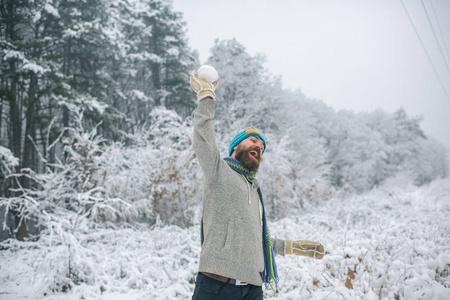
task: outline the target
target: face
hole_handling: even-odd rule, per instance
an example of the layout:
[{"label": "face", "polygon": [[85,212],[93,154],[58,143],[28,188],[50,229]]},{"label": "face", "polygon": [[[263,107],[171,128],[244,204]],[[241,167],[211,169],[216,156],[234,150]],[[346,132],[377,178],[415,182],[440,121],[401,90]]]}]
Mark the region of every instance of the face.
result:
[{"label": "face", "polygon": [[255,172],[258,170],[260,162],[262,161],[262,153],[264,149],[264,143],[259,137],[255,136],[251,136],[241,141],[235,148],[231,156],[239,161],[249,170]]}]

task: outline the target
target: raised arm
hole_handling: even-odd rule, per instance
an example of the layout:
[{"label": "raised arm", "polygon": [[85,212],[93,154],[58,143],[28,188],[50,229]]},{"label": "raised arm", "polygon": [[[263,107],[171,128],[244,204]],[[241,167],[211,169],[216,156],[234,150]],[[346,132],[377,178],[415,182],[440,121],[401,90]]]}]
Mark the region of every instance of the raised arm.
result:
[{"label": "raised arm", "polygon": [[[194,114],[194,143],[193,148],[197,156],[202,169],[207,178],[213,178],[213,174],[219,164],[220,158],[216,140],[213,121],[215,113],[215,88],[217,84],[217,76],[213,76],[209,73],[217,74],[214,68],[209,66],[211,72],[201,73],[204,67],[199,68],[199,70],[193,72],[190,78],[190,82],[193,89],[197,94],[198,106]],[[215,80],[209,83],[207,80]],[[200,78],[198,72],[200,72]]]}]

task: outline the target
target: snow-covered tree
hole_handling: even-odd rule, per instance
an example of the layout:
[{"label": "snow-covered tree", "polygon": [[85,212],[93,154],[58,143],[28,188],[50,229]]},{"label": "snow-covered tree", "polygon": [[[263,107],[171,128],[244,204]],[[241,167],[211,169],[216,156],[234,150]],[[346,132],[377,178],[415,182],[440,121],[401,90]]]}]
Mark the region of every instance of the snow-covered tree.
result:
[{"label": "snow-covered tree", "polygon": [[[118,140],[145,123],[151,110],[159,103],[174,108],[185,117],[192,111],[194,101],[186,81],[195,57],[187,46],[181,14],[173,11],[170,0],[143,1],[139,0],[112,2],[100,0],[76,1],[69,0],[51,1],[38,0],[34,1],[1,1],[0,44],[0,72],[1,76],[0,83],[0,142],[6,145],[19,160],[16,171],[26,167],[38,173],[44,172],[44,166],[38,158],[38,150],[45,156],[50,151],[49,161],[53,163],[64,158],[63,144],[59,143],[54,147],[47,149],[45,140],[55,141],[64,128],[76,126],[75,113],[82,111],[84,115],[83,122],[86,130],[94,128],[101,119],[101,125],[97,129],[105,138]],[[33,183],[28,176],[19,178],[20,185],[26,189]],[[17,196],[12,190],[7,189],[5,193]],[[10,181],[7,186],[14,186],[15,181]]]},{"label": "snow-covered tree", "polygon": [[271,117],[274,112],[280,108],[278,101],[281,96],[281,87],[280,78],[274,76],[264,67],[265,59],[264,55],[259,55],[251,56],[246,50],[244,46],[234,39],[221,41],[216,40],[214,45],[211,49],[211,55],[208,60],[208,64],[213,65],[219,72],[220,82],[220,86],[217,90],[216,118],[219,132],[228,132],[228,128],[235,130],[240,130],[251,125],[264,130],[275,126]]},{"label": "snow-covered tree", "polygon": [[194,68],[195,57],[187,45],[187,40],[184,29],[185,24],[180,13],[173,11],[171,2],[166,0],[134,0],[132,1],[117,1],[111,4],[108,9],[110,17],[108,34],[113,41],[116,52],[110,64],[110,75],[116,83],[108,91],[120,122],[127,119],[134,126],[140,126],[145,123],[149,114],[153,108],[162,105],[176,110],[185,117],[191,113],[195,104],[189,87],[186,83],[190,70]]}]

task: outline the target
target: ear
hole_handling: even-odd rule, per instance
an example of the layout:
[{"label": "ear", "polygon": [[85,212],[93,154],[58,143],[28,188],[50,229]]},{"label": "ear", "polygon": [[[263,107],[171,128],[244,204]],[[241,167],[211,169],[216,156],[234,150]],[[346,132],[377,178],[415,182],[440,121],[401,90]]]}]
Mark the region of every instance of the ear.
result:
[{"label": "ear", "polygon": [[238,145],[236,145],[233,149],[233,150],[230,156],[234,158],[235,158],[237,147],[238,149]]}]

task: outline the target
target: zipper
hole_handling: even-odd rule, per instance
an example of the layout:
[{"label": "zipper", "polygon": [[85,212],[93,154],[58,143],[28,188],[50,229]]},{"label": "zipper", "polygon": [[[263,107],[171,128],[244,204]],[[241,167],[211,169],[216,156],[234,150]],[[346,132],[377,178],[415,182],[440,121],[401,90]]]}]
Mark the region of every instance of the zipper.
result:
[{"label": "zipper", "polygon": [[[251,189],[249,180],[242,174],[241,174],[243,177],[247,185],[247,193],[248,199],[247,199],[249,206],[251,203]],[[261,199],[259,199],[258,204],[259,211],[260,217],[260,222],[262,226],[263,224],[263,210],[261,202]],[[252,182],[251,185],[252,186],[254,190],[255,188]]]}]

